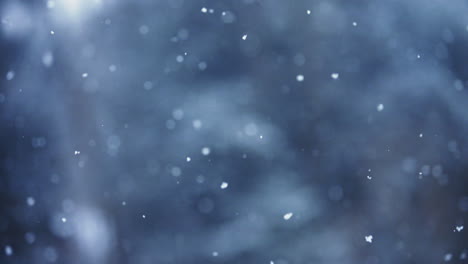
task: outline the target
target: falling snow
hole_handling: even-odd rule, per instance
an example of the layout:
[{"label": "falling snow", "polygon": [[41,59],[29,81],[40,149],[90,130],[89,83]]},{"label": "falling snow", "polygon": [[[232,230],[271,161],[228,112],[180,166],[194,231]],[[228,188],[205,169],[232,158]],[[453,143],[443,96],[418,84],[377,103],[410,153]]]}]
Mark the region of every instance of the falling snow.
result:
[{"label": "falling snow", "polygon": [[0,1],[2,46],[0,101],[0,130],[2,137],[0,152],[0,224],[3,252],[0,263],[103,263],[115,259],[136,263],[309,263],[385,263],[463,263],[468,257],[464,226],[468,212],[466,130],[468,72],[465,68],[468,27],[463,1],[432,1],[424,4],[401,0],[345,3],[336,1],[140,1],[70,0],[16,1]]},{"label": "falling snow", "polygon": [[291,212],[284,214],[283,217],[284,220],[290,220],[292,218],[293,214],[294,213]]}]

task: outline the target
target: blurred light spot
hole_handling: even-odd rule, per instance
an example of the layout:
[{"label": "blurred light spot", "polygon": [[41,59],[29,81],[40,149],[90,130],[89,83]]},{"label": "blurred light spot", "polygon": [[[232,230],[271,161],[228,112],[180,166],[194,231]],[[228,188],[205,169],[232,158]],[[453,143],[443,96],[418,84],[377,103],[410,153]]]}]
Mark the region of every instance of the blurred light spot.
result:
[{"label": "blurred light spot", "polygon": [[384,110],[384,105],[382,104],[378,104],[377,107],[377,111],[379,111],[379,112]]},{"label": "blurred light spot", "polygon": [[337,79],[339,78],[339,73],[332,73],[331,76],[331,78],[336,80]]},{"label": "blurred light spot", "polygon": [[197,119],[195,120],[193,120],[192,124],[194,128],[194,129],[198,130],[201,129],[202,125],[202,124],[201,120]]},{"label": "blurred light spot", "polygon": [[201,149],[201,153],[205,156],[209,155],[211,151],[210,148],[206,147],[204,147]]},{"label": "blurred light spot", "polygon": [[250,136],[254,136],[256,135],[258,131],[257,127],[254,123],[250,123],[248,124],[244,127],[244,131],[246,135]]},{"label": "blurred light spot", "polygon": [[47,3],[47,8],[51,9],[55,8],[55,1],[51,0],[48,0]]},{"label": "blurred light spot", "polygon": [[172,113],[172,115],[175,120],[179,120],[183,119],[184,115],[184,113],[182,109],[175,109]]},{"label": "blurred light spot", "polygon": [[34,243],[36,238],[34,233],[28,232],[25,235],[25,239],[28,244],[32,244]]},{"label": "blurred light spot", "polygon": [[464,85],[462,81],[458,79],[454,81],[454,85],[453,85],[456,90],[459,91],[463,90],[464,89]]},{"label": "blurred light spot", "polygon": [[7,72],[6,76],[6,80],[9,81],[13,80],[15,76],[15,72],[10,70],[10,71]]},{"label": "blurred light spot", "polygon": [[151,90],[153,87],[153,83],[151,81],[148,81],[144,82],[143,86],[145,90]]},{"label": "blurred light spot", "polygon": [[116,155],[120,147],[121,143],[120,137],[116,135],[112,135],[107,138],[107,153],[110,155]]},{"label": "blurred light spot", "polygon": [[225,189],[228,188],[228,183],[226,182],[222,182],[220,186],[221,189]]},{"label": "blurred light spot", "polygon": [[300,82],[304,81],[304,76],[302,75],[297,75],[296,78],[297,81]]},{"label": "blurred light spot", "polygon": [[235,15],[232,12],[228,11],[224,11],[223,13],[222,11],[221,21],[222,19],[223,23],[230,24],[230,23],[234,23],[236,19]]},{"label": "blurred light spot", "polygon": [[293,59],[295,65],[299,66],[303,66],[305,64],[306,60],[305,56],[301,53],[299,53],[295,55]]},{"label": "blurred light spot", "polygon": [[451,260],[452,258],[452,254],[451,253],[447,253],[444,257],[444,261],[447,262]]},{"label": "blurred light spot", "polygon": [[197,183],[201,184],[202,183],[206,180],[205,179],[203,175],[198,175],[196,178]]},{"label": "blurred light spot", "polygon": [[179,177],[177,176],[181,176],[182,172],[182,171],[179,167],[175,166],[171,168],[171,172],[172,176]]},{"label": "blurred light spot", "polygon": [[139,28],[139,30],[140,34],[145,35],[149,33],[149,27],[146,25],[141,25]]},{"label": "blurred light spot", "polygon": [[373,236],[371,235],[367,235],[369,236],[365,236],[365,241],[369,243],[372,243],[373,239]]},{"label": "blurred light spot", "polygon": [[28,206],[34,206],[35,204],[35,199],[32,197],[28,197],[26,201]]},{"label": "blurred light spot", "polygon": [[10,245],[6,245],[8,246],[5,246],[4,250],[6,255],[9,256],[13,255],[13,249]]},{"label": "blurred light spot", "polygon": [[178,55],[176,58],[176,61],[180,63],[182,63],[184,61],[184,57],[182,55]]},{"label": "blurred light spot", "polygon": [[51,51],[47,51],[43,54],[42,58],[42,62],[44,66],[48,68],[49,67],[51,67],[54,61],[54,59],[53,55]]},{"label": "blurred light spot", "polygon": [[112,242],[113,237],[112,226],[105,218],[100,211],[89,208],[80,208],[75,215],[74,227],[76,235],[75,237],[81,250],[80,254],[85,254],[94,259],[93,263],[104,263],[103,258],[106,254]]},{"label": "blurred light spot", "polygon": [[198,69],[202,71],[204,71],[207,67],[207,63],[205,62],[200,62],[198,65]]},{"label": "blurred light spot", "polygon": [[25,36],[29,34],[34,25],[32,19],[34,16],[30,13],[28,9],[21,5],[19,1],[11,1],[10,3],[2,7],[1,20],[3,32],[8,36],[15,37],[21,37]]}]

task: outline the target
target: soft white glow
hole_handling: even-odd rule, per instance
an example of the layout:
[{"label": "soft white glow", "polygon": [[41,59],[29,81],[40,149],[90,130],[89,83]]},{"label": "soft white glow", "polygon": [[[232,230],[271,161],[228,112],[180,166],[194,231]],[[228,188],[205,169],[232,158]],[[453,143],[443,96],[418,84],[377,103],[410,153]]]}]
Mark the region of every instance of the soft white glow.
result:
[{"label": "soft white glow", "polygon": [[53,9],[49,9],[52,15],[60,22],[78,23],[85,19],[102,5],[101,0],[56,0],[55,4]]}]

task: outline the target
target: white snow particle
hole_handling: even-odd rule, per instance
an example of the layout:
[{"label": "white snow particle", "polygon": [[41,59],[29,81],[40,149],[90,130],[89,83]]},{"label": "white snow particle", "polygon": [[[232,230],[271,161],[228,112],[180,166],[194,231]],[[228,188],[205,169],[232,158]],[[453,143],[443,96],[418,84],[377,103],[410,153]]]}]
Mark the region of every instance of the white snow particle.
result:
[{"label": "white snow particle", "polygon": [[79,155],[80,153],[80,151],[76,150],[74,151],[74,155]]},{"label": "white snow particle", "polygon": [[88,73],[83,73],[82,76],[82,78],[87,78],[88,77]]},{"label": "white snow particle", "polygon": [[67,222],[67,218],[63,217],[62,216],[61,220],[63,223]]},{"label": "white snow particle", "polygon": [[367,179],[371,180],[373,178],[369,175],[368,174]]},{"label": "white snow particle", "polygon": [[300,74],[296,76],[296,80],[299,82],[305,81],[304,80],[304,76]]},{"label": "white snow particle", "polygon": [[337,79],[339,78],[339,73],[332,73],[331,76],[331,78],[336,80]]},{"label": "white snow particle", "polygon": [[206,7],[202,7],[201,10],[202,13],[207,13],[207,11],[208,11]]},{"label": "white snow particle", "polygon": [[456,226],[456,228],[457,232],[461,232],[464,228],[464,226]]},{"label": "white snow particle", "polygon": [[377,111],[379,111],[379,112],[383,110],[384,110],[384,105],[382,104],[378,104],[377,107]]},{"label": "white snow particle", "polygon": [[210,148],[206,147],[203,147],[201,151],[201,153],[205,156],[209,155],[211,151]]},{"label": "white snow particle", "polygon": [[291,219],[292,215],[293,217],[293,213],[291,212],[284,214],[283,217],[284,220],[287,220]]},{"label": "white snow particle", "polygon": [[353,27],[354,26],[357,26],[357,22],[352,22]]},{"label": "white snow particle", "polygon": [[372,235],[367,235],[369,236],[365,236],[365,241],[369,243],[372,243],[373,237]]},{"label": "white snow particle", "polygon": [[191,158],[190,157],[186,157],[186,161],[189,162],[191,161]]},{"label": "white snow particle", "polygon": [[214,251],[213,253],[212,251],[212,256],[215,257],[216,257],[220,254],[218,252]]},{"label": "white snow particle", "polygon": [[242,36],[242,40],[246,40],[247,38],[247,34],[246,34]]},{"label": "white snow particle", "polygon": [[420,132],[419,137],[422,138],[423,136],[422,132],[421,134]]},{"label": "white snow particle", "polygon": [[311,14],[311,10],[307,10],[307,15],[310,15]]},{"label": "white snow particle", "polygon": [[50,32],[51,35],[54,35],[55,33],[52,29]]},{"label": "white snow particle", "polygon": [[145,213],[144,215],[143,213],[142,218],[145,219],[146,217]]},{"label": "white snow particle", "polygon": [[222,182],[222,184],[220,186],[221,189],[226,189],[228,187],[228,183],[226,182]]}]

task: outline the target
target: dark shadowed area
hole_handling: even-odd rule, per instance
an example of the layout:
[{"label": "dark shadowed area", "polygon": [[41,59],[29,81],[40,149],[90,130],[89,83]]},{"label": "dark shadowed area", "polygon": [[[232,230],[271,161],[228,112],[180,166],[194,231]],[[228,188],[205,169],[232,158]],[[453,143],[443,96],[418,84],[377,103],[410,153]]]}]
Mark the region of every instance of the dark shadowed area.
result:
[{"label": "dark shadowed area", "polygon": [[0,7],[0,263],[115,264],[247,263],[258,264],[322,264],[468,263],[468,137],[468,1],[301,0],[3,0]]}]

